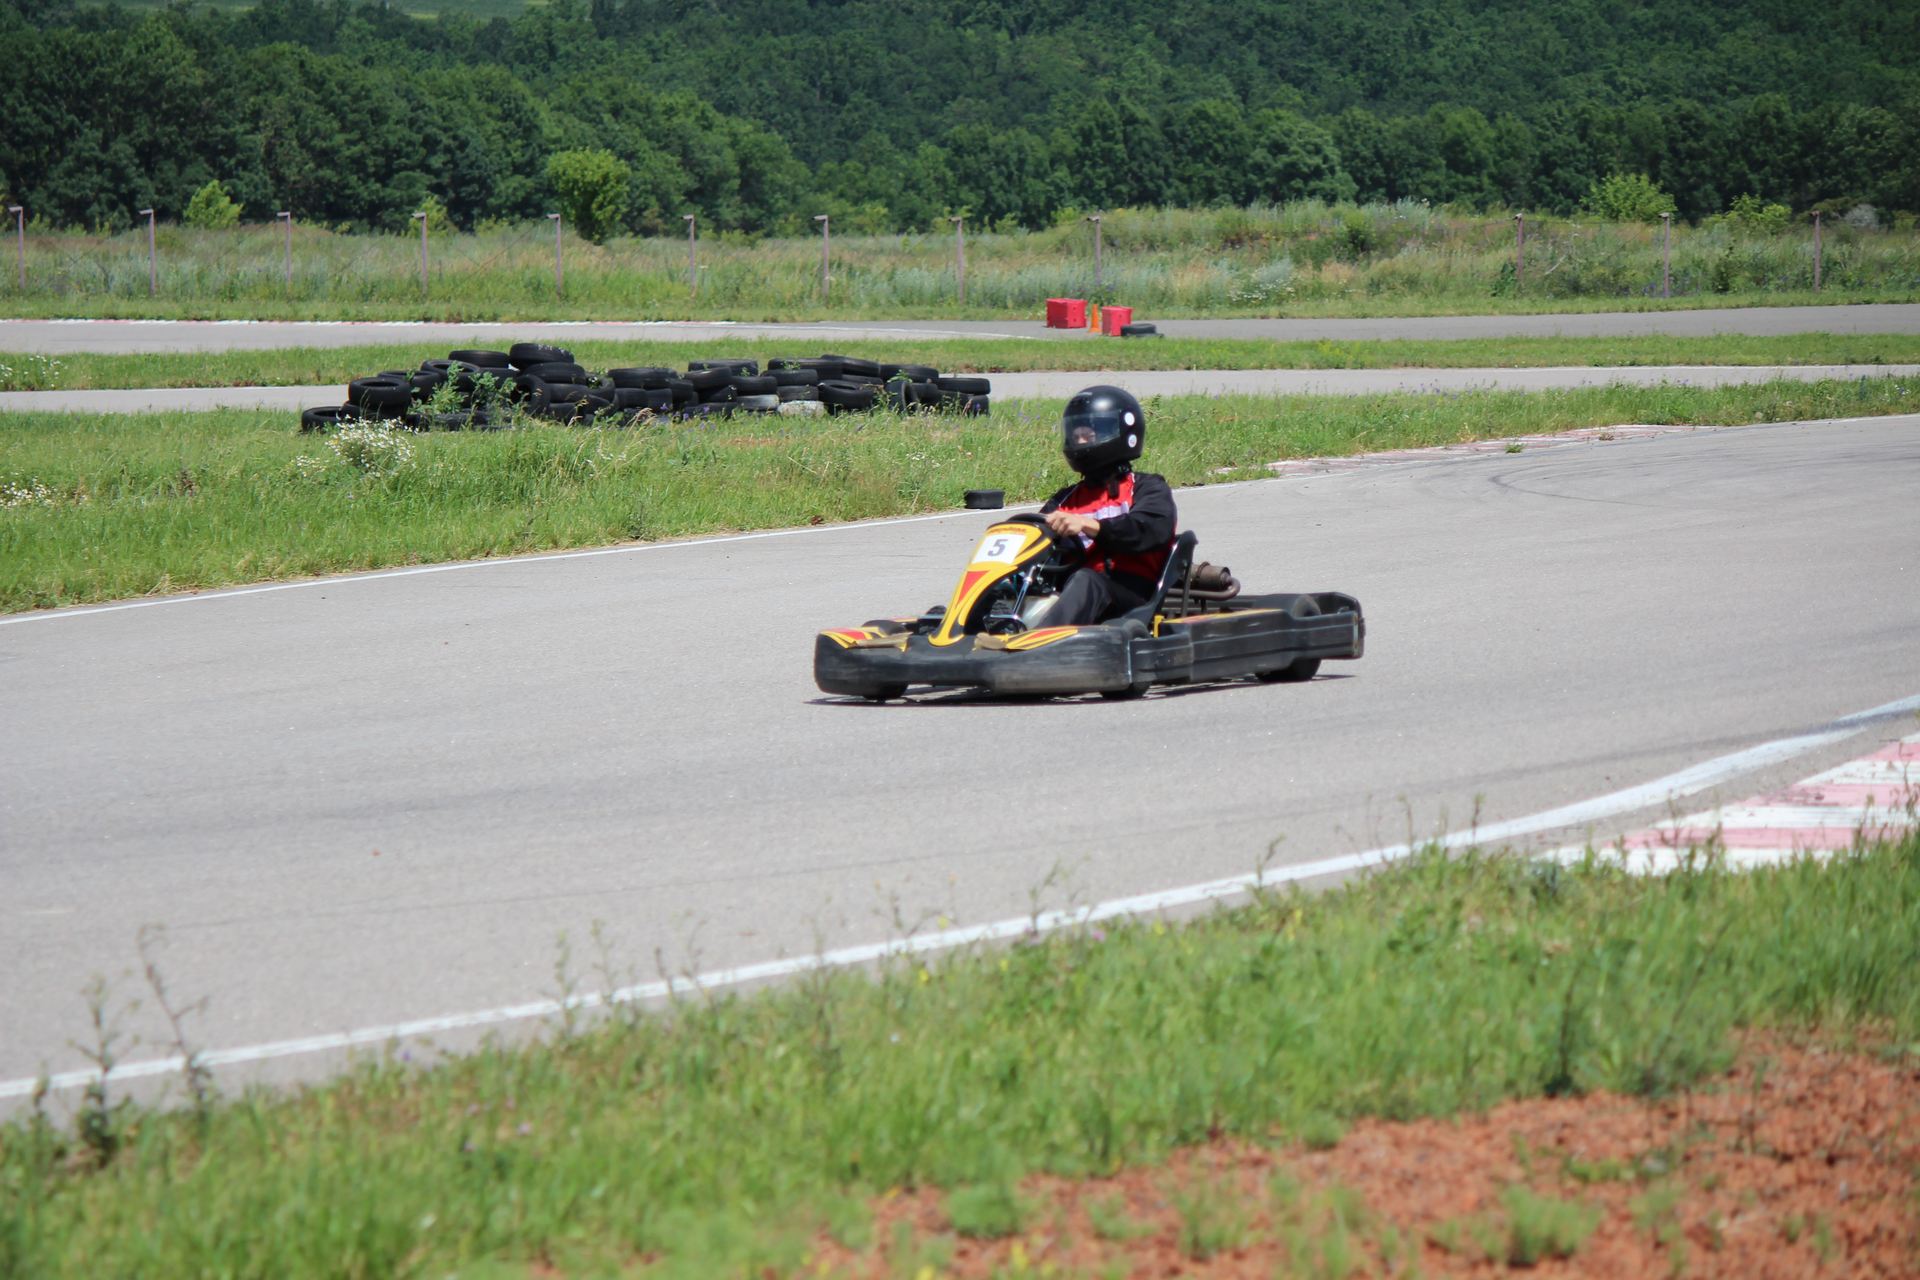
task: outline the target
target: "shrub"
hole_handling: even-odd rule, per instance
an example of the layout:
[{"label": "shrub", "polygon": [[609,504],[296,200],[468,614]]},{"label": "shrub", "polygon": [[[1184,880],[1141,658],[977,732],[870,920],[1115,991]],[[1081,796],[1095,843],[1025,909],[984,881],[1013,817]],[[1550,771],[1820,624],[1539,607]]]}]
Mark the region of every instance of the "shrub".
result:
[{"label": "shrub", "polygon": [[224,229],[234,226],[239,219],[244,206],[232,200],[221,181],[215,178],[200,188],[191,199],[183,215],[183,220],[187,226],[208,229]]},{"label": "shrub", "polygon": [[1773,235],[1785,230],[1792,215],[1785,204],[1764,202],[1757,196],[1745,194],[1736,198],[1726,212],[1708,220],[1709,225],[1725,225],[1737,231]]},{"label": "shrub", "polygon": [[546,171],[568,224],[582,237],[598,243],[619,230],[628,207],[632,177],[631,168],[611,151],[600,149],[576,149],[556,153],[549,158]]},{"label": "shrub", "polygon": [[1676,207],[1673,197],[1662,190],[1645,174],[1612,173],[1591,186],[1583,202],[1583,208],[1608,221],[1655,221],[1661,214],[1674,212]]}]

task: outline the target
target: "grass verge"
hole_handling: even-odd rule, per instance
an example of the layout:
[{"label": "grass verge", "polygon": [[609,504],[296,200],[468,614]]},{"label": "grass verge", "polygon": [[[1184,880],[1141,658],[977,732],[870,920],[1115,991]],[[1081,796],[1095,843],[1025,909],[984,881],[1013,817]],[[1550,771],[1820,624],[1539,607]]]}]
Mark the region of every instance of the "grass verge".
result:
[{"label": "grass verge", "polygon": [[[808,420],[742,415],[715,427],[664,425],[635,430],[543,428],[486,433],[397,434],[377,449],[295,433],[285,416],[251,411],[126,415],[0,414],[0,611],[14,611],[342,571],[952,509],[968,487],[1004,487],[1011,502],[1040,499],[1068,478],[1054,442],[1059,401],[1003,403],[990,418],[928,420],[879,414]],[[1150,403],[1155,436],[1147,464],[1181,486],[1263,475],[1269,462],[1625,423],[1745,423],[1920,411],[1920,378],[1773,384],[1717,389],[1674,386],[1363,397],[1180,397]]]},{"label": "grass verge", "polygon": [[[1708,860],[1666,878],[1631,878],[1600,864],[1566,868],[1489,855],[1426,856],[1320,896],[1271,895],[1183,926],[1136,920],[866,973],[821,972],[769,993],[685,1001],[663,1017],[630,1010],[601,1026],[557,1026],[546,1044],[494,1045],[426,1070],[372,1060],[327,1086],[160,1112],[92,1096],[71,1129],[36,1113],[0,1126],[0,1275],[179,1275],[372,1276],[626,1271],[668,1276],[783,1275],[815,1270],[821,1240],[867,1249],[873,1220],[858,1207],[889,1188],[951,1187],[950,1216],[983,1239],[1018,1231],[1033,1208],[1012,1187],[1034,1170],[1080,1178],[1154,1162],[1209,1138],[1285,1143],[1314,1117],[1403,1119],[1484,1110],[1501,1100],[1602,1090],[1659,1096],[1727,1066],[1742,1027],[1861,1029],[1897,1046],[1920,1034],[1920,837],[1835,858],[1734,875]],[[1579,1247],[1586,1214],[1517,1196],[1506,1207],[1512,1239],[1488,1246],[1521,1261]],[[1194,1202],[1181,1237],[1194,1255],[1234,1246],[1244,1225]],[[1105,1215],[1113,1235],[1131,1230],[1118,1209]],[[1334,1217],[1357,1222],[1357,1206],[1330,1205]]]},{"label": "grass verge", "polygon": [[[834,351],[876,360],[927,364],[949,373],[1055,370],[1122,371],[1161,369],[1347,369],[1351,368],[1871,364],[1920,362],[1920,334],[1807,334],[1779,336],[1637,337],[1283,342],[1260,340],[1169,338],[1152,341],[1017,339],[888,340],[837,344]],[[447,356],[447,346],[407,343],[375,346],[161,354],[76,354],[59,356],[53,368],[34,356],[0,353],[0,390],[96,389],[340,384],[380,370],[417,367],[422,360]],[[819,354],[810,337],[784,340],[728,339],[700,343],[588,341],[570,346],[589,368],[681,366],[689,359]]]}]

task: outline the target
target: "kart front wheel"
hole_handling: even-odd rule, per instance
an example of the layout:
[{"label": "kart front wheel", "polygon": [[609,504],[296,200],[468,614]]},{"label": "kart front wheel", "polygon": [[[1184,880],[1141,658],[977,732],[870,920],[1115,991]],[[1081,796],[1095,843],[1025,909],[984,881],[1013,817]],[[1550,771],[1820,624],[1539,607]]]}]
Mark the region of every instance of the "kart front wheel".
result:
[{"label": "kart front wheel", "polygon": [[907,687],[906,683],[881,686],[863,696],[876,703],[882,703],[904,697]]}]

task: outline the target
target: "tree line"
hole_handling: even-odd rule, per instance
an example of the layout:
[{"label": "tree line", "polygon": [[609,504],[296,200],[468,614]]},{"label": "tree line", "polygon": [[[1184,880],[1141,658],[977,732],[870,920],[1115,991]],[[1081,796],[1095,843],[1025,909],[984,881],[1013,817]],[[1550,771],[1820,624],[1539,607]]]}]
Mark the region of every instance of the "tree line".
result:
[{"label": "tree line", "polygon": [[592,234],[677,231],[690,211],[708,228],[754,233],[802,231],[822,212],[850,230],[921,230],[956,212],[989,224],[1043,227],[1073,208],[1244,204],[1306,198],[1396,200],[1572,212],[1611,174],[1645,174],[1691,220],[1750,195],[1790,206],[1920,211],[1920,10],[1843,0],[1814,13],[1771,1],[1712,7],[1570,1],[1550,8],[1444,0],[1352,0],[1335,11],[1268,0],[1164,0],[1149,23],[1121,0],[747,0],[722,6],[679,0],[554,0],[511,19],[418,18],[338,0],[268,0],[251,10],[74,8],[69,0],[0,0],[0,188],[39,219],[59,225],[121,229],[145,206],[175,214],[216,178],[251,221],[291,208],[303,221],[398,230],[425,206],[463,227],[534,219],[559,206]]}]

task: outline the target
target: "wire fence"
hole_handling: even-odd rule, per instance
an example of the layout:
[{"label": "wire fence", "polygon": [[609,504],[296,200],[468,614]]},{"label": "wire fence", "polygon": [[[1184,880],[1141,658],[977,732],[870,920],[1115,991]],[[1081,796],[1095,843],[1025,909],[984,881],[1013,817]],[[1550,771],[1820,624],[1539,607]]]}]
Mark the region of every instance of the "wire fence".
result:
[{"label": "wire fence", "polygon": [[587,242],[552,220],[470,234],[428,229],[423,273],[420,233],[344,234],[295,220],[211,230],[162,223],[107,237],[35,229],[15,213],[15,271],[0,273],[0,300],[20,311],[134,314],[146,306],[214,315],[289,310],[356,316],[439,314],[467,317],[572,313],[638,317],[720,314],[746,318],[810,312],[1036,314],[1052,296],[1129,305],[1144,314],[1271,312],[1350,299],[1636,299],[1810,292],[1897,294],[1920,289],[1920,243],[1913,233],[1839,220],[1780,226],[1602,223],[1561,218],[1456,216],[1419,204],[1336,206],[1308,203],[1268,208],[1212,210],[1119,210],[1032,233],[971,232],[951,226],[925,233],[772,239],[723,234],[694,241],[673,237]]}]

